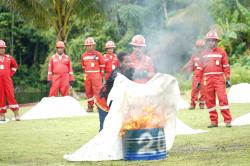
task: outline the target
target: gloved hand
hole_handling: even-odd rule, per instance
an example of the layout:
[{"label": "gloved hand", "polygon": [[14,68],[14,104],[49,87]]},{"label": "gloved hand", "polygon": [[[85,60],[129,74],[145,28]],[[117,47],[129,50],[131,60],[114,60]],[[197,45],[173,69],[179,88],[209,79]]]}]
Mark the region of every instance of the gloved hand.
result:
[{"label": "gloved hand", "polygon": [[196,88],[199,89],[200,89],[201,85],[201,83],[199,82],[196,83]]},{"label": "gloved hand", "polygon": [[72,86],[74,82],[75,81],[69,81],[70,86]]},{"label": "gloved hand", "polygon": [[231,87],[231,83],[230,80],[226,80],[226,88],[230,88]]},{"label": "gloved hand", "polygon": [[52,81],[47,81],[47,84],[50,88],[52,84]]}]

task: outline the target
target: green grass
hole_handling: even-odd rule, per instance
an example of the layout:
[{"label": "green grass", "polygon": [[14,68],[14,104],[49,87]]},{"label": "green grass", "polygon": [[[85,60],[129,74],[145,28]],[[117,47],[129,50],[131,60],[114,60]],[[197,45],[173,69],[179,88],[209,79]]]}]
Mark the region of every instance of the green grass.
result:
[{"label": "green grass", "polygon": [[[150,165],[164,165],[196,166],[207,165],[226,166],[230,165],[243,166],[248,166],[250,162],[250,125],[230,128],[221,127],[213,129],[208,129],[209,120],[207,110],[179,110],[178,117],[187,124],[193,128],[207,130],[207,133],[193,135],[177,136],[175,140],[174,145],[170,152],[169,157],[164,160],[156,161],[115,161],[93,162],[68,162],[63,159],[63,155],[67,153],[73,152],[97,134],[99,122],[97,112],[89,116],[59,119],[41,120],[30,120],[18,122],[12,121],[0,126],[0,166],[10,166],[49,165],[53,166],[66,165],[92,165],[96,166],[107,165],[107,166],[114,165],[120,166],[124,165],[135,165],[139,166]],[[231,107],[232,115],[235,118],[250,112],[250,104],[233,104]],[[28,108],[21,109],[22,114],[28,110]],[[184,98],[188,98],[189,93],[184,93]],[[11,117],[13,113],[9,112],[6,117]],[[220,116],[220,122],[222,122],[221,114]]]}]

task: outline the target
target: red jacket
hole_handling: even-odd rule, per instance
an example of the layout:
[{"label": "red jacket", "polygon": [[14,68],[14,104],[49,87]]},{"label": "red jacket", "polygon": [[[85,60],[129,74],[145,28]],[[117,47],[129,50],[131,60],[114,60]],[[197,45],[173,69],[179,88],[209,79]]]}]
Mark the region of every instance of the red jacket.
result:
[{"label": "red jacket", "polygon": [[18,67],[18,66],[15,60],[11,55],[6,54],[4,55],[2,60],[0,60],[0,76],[8,76],[6,77],[12,76],[14,75]]},{"label": "red jacket", "polygon": [[201,61],[200,55],[194,54],[193,54],[187,64],[187,65],[184,66],[184,69],[186,69],[190,72],[194,72],[194,74],[197,74],[198,70],[199,70],[201,65],[200,64],[200,59]]},{"label": "red jacket", "polygon": [[117,58],[116,54],[111,55],[105,54],[104,55],[105,66],[105,70],[107,73],[111,73],[114,69],[118,67],[119,63],[118,59]]},{"label": "red jacket", "polygon": [[219,48],[215,48],[210,51],[211,50],[204,50],[202,53],[202,55],[199,76],[201,78],[203,74],[204,76],[211,75],[224,74],[227,79],[230,79],[230,66],[228,62],[228,59],[227,54],[223,49]]},{"label": "red jacket", "polygon": [[[153,63],[151,58],[143,54],[142,53],[140,61],[139,58],[138,60],[134,52],[131,55],[131,66],[136,70],[142,71],[146,71],[148,73],[153,73],[155,72],[154,69]],[[150,79],[150,78],[141,79],[139,80],[135,78],[135,80],[133,81],[137,82],[144,83]]]},{"label": "red jacket", "polygon": [[48,72],[48,81],[51,81],[52,79],[52,75],[57,75],[59,76],[63,74],[69,74],[69,80],[72,81],[74,80],[73,72],[72,67],[71,61],[68,55],[64,54],[63,53],[62,57],[60,61],[59,56],[60,55],[56,54],[52,56],[49,61]]},{"label": "red jacket", "polygon": [[110,74],[114,69],[118,67],[119,63],[119,62],[117,58],[116,54],[108,55],[110,54],[104,54],[105,68],[106,74],[105,78],[106,76],[106,80]]},{"label": "red jacket", "polygon": [[100,73],[102,74],[104,70],[105,66],[105,62],[103,57],[101,53],[95,50],[91,52],[87,52],[83,53],[81,59],[82,67],[85,73]]}]

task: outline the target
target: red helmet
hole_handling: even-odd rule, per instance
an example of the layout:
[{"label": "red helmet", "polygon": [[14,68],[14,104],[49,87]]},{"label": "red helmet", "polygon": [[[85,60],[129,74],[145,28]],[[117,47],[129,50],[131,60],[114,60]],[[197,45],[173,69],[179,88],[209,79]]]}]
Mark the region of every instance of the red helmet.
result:
[{"label": "red helmet", "polygon": [[139,46],[143,47],[146,46],[144,37],[141,35],[135,35],[132,39],[132,40],[129,44],[133,45],[134,46]]},{"label": "red helmet", "polygon": [[57,41],[56,46],[56,48],[65,48],[65,45],[63,41]]},{"label": "red helmet", "polygon": [[203,40],[197,40],[196,43],[196,47],[201,47],[205,46],[205,41]]},{"label": "red helmet", "polygon": [[220,37],[219,39],[218,35],[216,31],[210,31],[206,34],[206,38],[204,39],[213,39],[220,40]]},{"label": "red helmet", "polygon": [[0,48],[6,48],[7,47],[5,42],[2,40],[0,40]]},{"label": "red helmet", "polygon": [[93,38],[92,37],[88,37],[84,42],[85,47],[86,46],[91,45],[95,45],[96,44]]},{"label": "red helmet", "polygon": [[116,47],[114,42],[112,41],[108,41],[105,46],[105,49],[110,48],[115,48]]}]

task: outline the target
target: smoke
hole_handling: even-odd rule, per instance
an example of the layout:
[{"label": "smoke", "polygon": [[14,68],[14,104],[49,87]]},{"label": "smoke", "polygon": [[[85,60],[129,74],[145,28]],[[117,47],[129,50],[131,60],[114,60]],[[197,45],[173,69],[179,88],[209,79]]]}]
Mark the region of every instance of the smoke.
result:
[{"label": "smoke", "polygon": [[194,0],[190,2],[187,6],[179,11],[173,16],[168,18],[168,22],[165,28],[160,29],[159,31],[153,34],[146,35],[147,43],[148,46],[147,51],[148,54],[154,61],[156,69],[158,72],[174,74],[183,64],[187,62],[192,53],[192,49],[197,39],[203,38],[205,34],[209,31],[210,27],[214,22],[208,8],[209,5],[207,1]]}]

